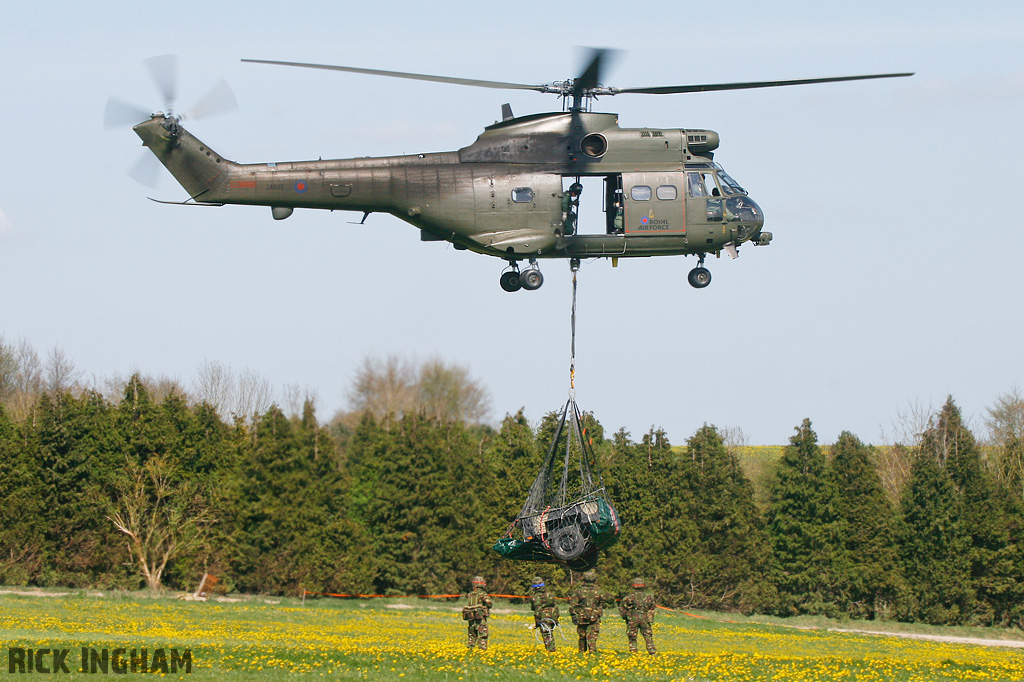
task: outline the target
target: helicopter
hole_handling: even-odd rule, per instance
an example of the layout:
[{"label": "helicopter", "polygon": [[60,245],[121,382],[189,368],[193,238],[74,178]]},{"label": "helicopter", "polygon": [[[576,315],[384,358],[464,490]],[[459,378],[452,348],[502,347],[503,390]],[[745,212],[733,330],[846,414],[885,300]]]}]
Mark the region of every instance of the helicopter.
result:
[{"label": "helicopter", "polygon": [[[528,90],[561,96],[561,111],[514,116],[509,104],[503,104],[501,121],[488,125],[473,143],[455,151],[383,157],[291,162],[239,163],[229,160],[186,131],[171,105],[131,128],[188,193],[187,201],[161,203],[210,206],[255,205],[270,207],[274,220],[285,220],[298,208],[363,212],[362,223],[374,212],[388,213],[420,229],[421,241],[447,241],[455,248],[501,258],[508,263],[498,281],[504,291],[537,290],[544,282],[538,259],[568,259],[574,271],[583,259],[610,258],[614,267],[620,258],[678,255],[696,255],[698,264],[688,273],[688,282],[697,289],[709,286],[712,275],[704,263],[707,254],[737,256],[740,245],[768,246],[773,234],[764,230],[764,211],[713,157],[721,139],[713,130],[681,128],[621,128],[616,114],[592,111],[597,97],[625,94],[674,94],[775,87],[911,76],[900,73],[769,81],[624,88],[603,86],[599,78],[609,50],[597,49],[576,78],[535,85],[288,61],[241,59],[247,63],[335,71],[497,89]],[[596,234],[581,234],[578,229],[579,200],[584,179],[601,178],[604,227]],[[150,67],[169,103],[173,94],[164,57]],[[113,99],[107,109],[108,125],[123,117]]]}]

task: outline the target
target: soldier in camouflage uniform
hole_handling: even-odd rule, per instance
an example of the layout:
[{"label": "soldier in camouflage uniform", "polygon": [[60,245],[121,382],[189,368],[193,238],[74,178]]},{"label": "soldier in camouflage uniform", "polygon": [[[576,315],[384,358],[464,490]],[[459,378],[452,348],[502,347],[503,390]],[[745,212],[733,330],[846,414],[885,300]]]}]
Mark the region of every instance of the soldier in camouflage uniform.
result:
[{"label": "soldier in camouflage uniform", "polygon": [[570,613],[573,623],[577,625],[577,631],[579,638],[579,652],[589,652],[596,653],[596,646],[600,628],[600,622],[605,604],[612,605],[615,601],[614,596],[601,592],[596,583],[597,577],[595,571],[591,570],[583,575],[584,583],[570,598]]},{"label": "soldier in camouflage uniform", "polygon": [[558,625],[559,610],[554,598],[547,591],[543,578],[535,577],[531,586],[533,591],[530,598],[535,621],[535,628],[540,629],[545,648],[549,651],[555,651],[556,647],[553,632],[553,628]]},{"label": "soldier in camouflage uniform", "polygon": [[620,614],[626,622],[629,651],[633,653],[637,652],[637,630],[639,629],[645,640],[647,650],[649,654],[656,654],[653,638],[652,626],[656,604],[654,597],[645,591],[646,586],[643,578],[637,577],[632,580],[633,591],[622,600],[619,609]]},{"label": "soldier in camouflage uniform", "polygon": [[462,610],[463,618],[467,621],[468,635],[467,647],[471,649],[478,645],[481,650],[486,650],[488,643],[488,620],[489,612],[492,606],[492,600],[485,590],[486,583],[481,576],[474,576],[471,581],[472,589],[467,595],[468,603]]}]

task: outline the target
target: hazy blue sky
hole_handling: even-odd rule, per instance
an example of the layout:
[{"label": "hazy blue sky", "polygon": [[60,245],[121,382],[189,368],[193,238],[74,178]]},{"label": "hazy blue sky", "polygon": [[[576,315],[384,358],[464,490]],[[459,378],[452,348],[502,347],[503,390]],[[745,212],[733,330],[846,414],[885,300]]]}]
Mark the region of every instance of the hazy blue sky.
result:
[{"label": "hazy blue sky", "polygon": [[541,262],[546,281],[541,291],[506,294],[496,284],[503,261],[420,241],[415,228],[378,213],[358,227],[359,214],[304,211],[277,223],[265,207],[186,208],[156,204],[145,198],[184,199],[168,175],[158,191],[138,185],[125,174],[143,152],[135,133],[102,129],[103,107],[110,94],[159,110],[163,105],[141,61],[172,52],[181,56],[180,108],[198,100],[221,76],[229,81],[241,105],[238,112],[186,125],[225,157],[242,162],[338,158],[452,150],[467,145],[511,103],[516,114],[558,109],[557,97],[239,63],[241,58],[308,61],[519,82],[547,82],[577,75],[582,44],[624,51],[604,80],[619,87],[917,71],[911,79],[729,93],[603,98],[594,110],[619,112],[622,127],[697,127],[715,129],[723,140],[716,157],[762,207],[775,240],[769,248],[743,247],[740,258],[709,261],[715,281],[701,292],[686,284],[693,257],[585,262],[580,274],[576,398],[611,431],[623,426],[637,438],[653,424],[680,444],[704,422],[744,429],[753,444],[783,443],[806,416],[826,443],[846,429],[873,443],[913,404],[939,406],[950,393],[977,424],[995,397],[1023,384],[1021,288],[1024,85],[1024,5],[1018,1],[798,3],[457,2],[114,2],[97,3],[1,3],[0,13],[0,333],[9,341],[27,338],[42,354],[58,345],[87,374],[101,377],[133,371],[174,376],[187,386],[206,360],[255,370],[276,386],[299,384],[317,392],[322,419],[344,405],[352,373],[367,354],[462,363],[492,391],[494,421],[522,406],[533,421],[563,403],[568,392],[570,273],[564,261]]}]

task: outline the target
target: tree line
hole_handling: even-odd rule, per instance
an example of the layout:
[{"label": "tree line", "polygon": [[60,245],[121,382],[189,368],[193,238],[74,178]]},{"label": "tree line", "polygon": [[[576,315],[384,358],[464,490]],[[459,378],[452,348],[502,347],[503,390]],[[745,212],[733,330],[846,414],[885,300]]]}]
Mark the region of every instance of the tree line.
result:
[{"label": "tree line", "polygon": [[[192,590],[204,572],[216,575],[231,589],[253,593],[448,594],[464,591],[470,575],[485,575],[493,592],[520,594],[536,573],[566,592],[575,576],[559,566],[505,561],[490,549],[518,512],[554,433],[559,413],[551,411],[534,427],[519,410],[493,428],[465,416],[482,414],[483,395],[464,371],[442,365],[396,379],[405,402],[371,399],[329,424],[318,423],[312,399],[291,415],[273,404],[256,414],[225,419],[214,406],[172,389],[163,394],[136,375],[127,380],[116,400],[89,389],[42,390],[30,405],[0,398],[0,584],[130,589],[145,586]],[[677,448],[655,428],[635,441],[624,429],[608,435],[593,414],[584,415],[599,465],[622,522],[621,540],[599,560],[602,583],[612,589],[641,574],[663,605],[730,611],[880,618],[934,623],[1024,626],[1024,512],[1020,418],[1024,403],[1014,391],[989,410],[995,441],[978,443],[951,397],[908,443],[877,449],[844,432],[832,446],[821,447],[808,419],[798,426],[769,478],[767,500],[758,505],[752,483],[718,429],[705,424]],[[905,465],[897,487],[886,482],[894,458]],[[375,381],[388,374],[387,362],[363,368]]]}]

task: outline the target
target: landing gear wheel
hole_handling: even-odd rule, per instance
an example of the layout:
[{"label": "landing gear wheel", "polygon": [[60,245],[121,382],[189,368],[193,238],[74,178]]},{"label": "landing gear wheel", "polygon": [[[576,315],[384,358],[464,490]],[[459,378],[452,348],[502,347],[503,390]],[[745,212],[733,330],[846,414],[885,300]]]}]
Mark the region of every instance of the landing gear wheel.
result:
[{"label": "landing gear wheel", "polygon": [[509,271],[502,274],[499,281],[502,289],[507,292],[514,292],[519,290],[523,285],[519,271]]},{"label": "landing gear wheel", "polygon": [[522,287],[527,290],[535,290],[540,288],[544,280],[542,273],[536,269],[529,269],[522,272],[520,276],[520,283]]},{"label": "landing gear wheel", "polygon": [[709,270],[703,267],[696,267],[689,272],[688,276],[688,280],[691,286],[698,289],[707,287],[711,281],[711,274]]}]

